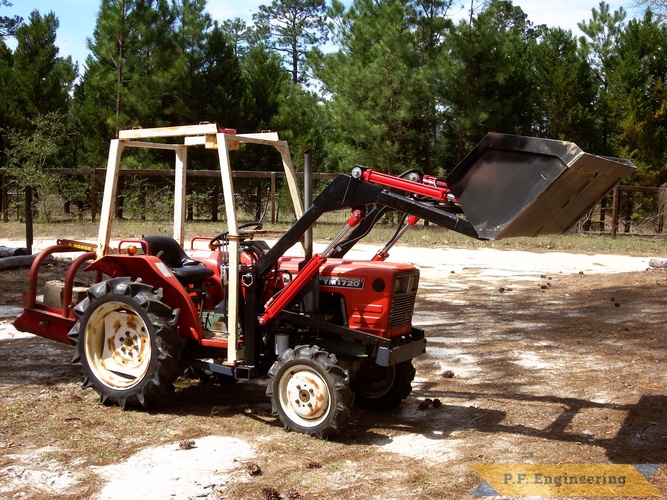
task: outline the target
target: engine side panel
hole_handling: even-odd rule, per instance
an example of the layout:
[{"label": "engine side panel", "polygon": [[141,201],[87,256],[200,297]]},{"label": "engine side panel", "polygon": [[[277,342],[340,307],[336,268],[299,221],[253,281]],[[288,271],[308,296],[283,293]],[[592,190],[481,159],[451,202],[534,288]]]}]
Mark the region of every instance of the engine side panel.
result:
[{"label": "engine side panel", "polygon": [[[401,336],[410,333],[412,328],[412,317],[419,279],[419,270],[412,265],[386,262],[356,261],[341,259],[330,259],[319,269],[319,289],[321,297],[342,297],[345,310],[343,326],[386,338]],[[299,263],[302,259],[298,257],[289,257],[279,260],[279,270],[288,272],[293,276],[297,274]],[[268,293],[276,293],[272,290]]]}]

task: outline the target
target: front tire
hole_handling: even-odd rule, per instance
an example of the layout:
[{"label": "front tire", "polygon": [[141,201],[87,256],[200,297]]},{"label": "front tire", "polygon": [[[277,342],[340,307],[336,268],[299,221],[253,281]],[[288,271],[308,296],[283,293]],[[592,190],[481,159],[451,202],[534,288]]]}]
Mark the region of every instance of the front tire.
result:
[{"label": "front tire", "polygon": [[322,351],[316,346],[299,346],[294,349],[289,349],[281,354],[268,373],[270,378],[266,393],[271,398],[273,414],[278,416],[286,430],[313,435],[323,438],[338,434],[349,420],[353,398],[353,394],[349,386],[348,372],[338,365],[335,355]]},{"label": "front tire", "polygon": [[397,408],[404,399],[408,397],[412,390],[412,385],[416,371],[411,361],[407,361],[386,367],[378,365],[371,361],[366,361],[352,380],[352,387],[355,393],[355,405],[366,408],[381,410],[391,410]]},{"label": "front tire", "polygon": [[88,296],[73,309],[78,318],[68,337],[77,344],[77,352],[73,362],[82,366],[84,378],[83,388],[92,387],[100,396],[100,402],[104,404],[117,404],[123,409],[133,406],[147,407],[160,401],[173,391],[173,383],[179,372],[180,341],[174,327],[178,311],[174,311],[161,301],[162,290],[155,291],[152,286],[123,277],[108,280],[92,286],[88,291]]}]

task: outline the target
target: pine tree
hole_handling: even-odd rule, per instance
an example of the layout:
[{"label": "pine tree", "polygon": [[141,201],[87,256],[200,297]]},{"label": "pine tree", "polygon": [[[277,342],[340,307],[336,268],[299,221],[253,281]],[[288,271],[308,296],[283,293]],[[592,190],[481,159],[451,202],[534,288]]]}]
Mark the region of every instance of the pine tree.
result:
[{"label": "pine tree", "polygon": [[304,68],[305,56],[312,46],[321,44],[326,40],[325,19],[325,0],[273,0],[269,6],[261,5],[257,13],[253,15],[259,38],[272,49],[284,54],[286,63],[290,70],[292,82],[297,83],[304,80]]},{"label": "pine tree", "polygon": [[[6,45],[2,39],[0,39],[0,130],[4,131],[12,129],[16,123],[19,115],[14,97],[18,92],[15,83],[12,66],[13,66],[13,56],[11,51]],[[0,167],[5,165],[6,161],[5,155],[6,137],[4,133],[0,133]]]},{"label": "pine tree", "polygon": [[13,55],[11,51],[4,42],[0,38],[0,129],[5,130],[13,123],[13,118],[16,113],[15,108],[15,101],[14,97],[17,93],[13,72]]},{"label": "pine tree", "polygon": [[438,97],[438,83],[446,79],[448,75],[443,71],[448,65],[444,63],[449,59],[446,42],[448,33],[454,24],[448,16],[454,4],[454,0],[414,0],[414,18],[410,20],[416,35],[415,45],[422,74],[420,92],[415,95],[415,114],[417,118],[414,125],[417,134],[422,138],[423,144],[420,155],[424,170],[435,174],[441,166],[446,155],[447,144],[443,139],[440,131],[438,111],[441,107]]},{"label": "pine tree", "polygon": [[28,23],[21,26],[16,33],[18,43],[13,58],[13,74],[17,92],[16,97],[16,104],[23,120],[23,126],[30,127],[26,121],[51,112],[68,112],[69,96],[77,71],[70,58],[64,59],[58,56],[59,50],[55,44],[56,33],[59,23],[53,12],[43,16],[34,10],[30,15]]},{"label": "pine tree", "polygon": [[[20,26],[23,21],[22,17],[18,16],[8,17],[10,16],[0,16],[0,40],[9,37],[15,36],[17,30]],[[0,0],[0,7],[10,7],[13,5],[7,0]]]},{"label": "pine tree", "polygon": [[278,110],[280,96],[283,91],[287,78],[280,68],[280,58],[260,45],[250,50],[241,61],[242,76],[245,89],[242,105],[243,114],[242,119],[243,129],[252,130],[271,129],[271,123]]},{"label": "pine tree", "polygon": [[242,128],[246,126],[243,122],[243,117],[242,103],[245,90],[240,59],[234,52],[234,42],[230,40],[221,27],[216,23],[211,31],[207,34],[203,54],[203,64],[200,72],[196,75],[193,96],[197,101],[195,106],[200,120],[211,121],[230,128]]},{"label": "pine tree", "polygon": [[618,59],[611,78],[612,107],[624,111],[618,120],[620,147],[619,154],[633,159],[639,168],[634,177],[633,182],[649,186],[657,186],[667,182],[667,55],[663,50],[667,45],[667,27],[649,10],[642,19],[631,20],[624,31],[620,34],[617,41]]},{"label": "pine tree", "polygon": [[248,27],[245,21],[240,18],[235,18],[231,20],[224,20],[221,26],[216,25],[225,35],[232,45],[234,54],[236,57],[240,57],[246,53],[251,41],[254,37],[252,28]]},{"label": "pine tree", "polygon": [[308,151],[313,154],[313,160],[320,171],[330,168],[330,166],[323,154],[325,121],[320,104],[320,98],[316,93],[309,91],[300,84],[294,84],[290,82],[286,87],[286,91],[280,96],[278,112],[272,122],[275,129],[281,131],[281,138],[288,141],[294,164],[300,167],[303,163],[304,154]]},{"label": "pine tree", "polygon": [[100,139],[104,145],[110,137],[115,137],[115,130],[127,120],[124,111],[124,102],[127,92],[128,75],[129,71],[127,62],[128,54],[131,54],[131,45],[133,37],[130,25],[129,15],[134,6],[134,0],[103,0],[98,15],[92,38],[88,40],[88,48],[91,52],[86,61],[87,68],[79,95],[81,100],[80,107],[82,111],[81,119],[87,131],[87,136],[92,138],[92,142],[86,145],[87,149],[94,150],[93,143],[99,146]]},{"label": "pine tree", "polygon": [[340,51],[325,55],[315,73],[329,97],[325,102],[332,131],[328,138],[327,153],[332,162],[345,170],[359,162],[388,172],[396,172],[417,166],[423,137],[413,127],[418,107],[414,105],[414,96],[420,93],[420,85],[424,78],[415,49],[415,38],[409,22],[413,12],[410,6],[398,0],[375,1],[371,0],[357,0],[347,12],[339,1],[334,3],[331,13],[336,30],[334,36],[340,47]]},{"label": "pine tree", "polygon": [[579,22],[578,27],[586,34],[579,39],[582,53],[588,60],[593,70],[598,86],[598,93],[596,101],[596,112],[599,121],[598,128],[600,140],[593,148],[600,154],[614,154],[613,138],[617,122],[610,92],[610,82],[611,76],[618,62],[617,45],[617,39],[624,27],[626,12],[622,7],[612,13],[608,4],[601,0],[599,9],[592,9],[592,18],[587,22]]},{"label": "pine tree", "polygon": [[133,40],[127,62],[127,93],[125,105],[129,121],[125,125],[148,127],[170,125],[174,119],[174,111],[172,104],[178,91],[174,75],[174,66],[178,60],[178,37],[175,32],[176,14],[167,0],[136,0],[135,9],[130,13],[131,33]]},{"label": "pine tree", "polygon": [[77,96],[78,121],[86,132],[84,147],[87,163],[100,164],[106,157],[109,138],[115,137],[118,130],[135,126],[151,127],[172,124],[175,114],[185,112],[176,106],[180,95],[176,77],[177,41],[174,30],[175,14],[166,0],[103,0],[92,37],[87,41],[91,54],[86,61],[87,70]]},{"label": "pine tree", "polygon": [[175,59],[171,62],[174,82],[176,87],[173,99],[173,120],[178,123],[196,123],[207,119],[199,114],[197,103],[201,89],[197,88],[196,81],[206,64],[206,45],[208,33],[212,25],[211,17],[206,13],[206,0],[179,0],[174,3],[176,27],[175,35],[176,43]]},{"label": "pine tree", "polygon": [[595,111],[593,107],[596,94],[596,88],[591,69],[588,63],[579,53],[577,40],[571,33],[560,28],[543,28],[539,43],[533,47],[533,55],[536,89],[534,105],[538,111],[535,115],[536,129],[540,135],[551,138],[574,141],[582,147],[587,148],[594,144],[595,124]]},{"label": "pine tree", "polygon": [[528,134],[532,131],[533,119],[534,84],[532,77],[531,45],[535,43],[536,32],[525,14],[521,9],[504,0],[492,0],[477,16],[468,22],[462,21],[456,26],[448,40],[451,56],[443,73],[447,75],[441,86],[442,105],[444,110],[444,126],[450,143],[457,146],[450,151],[452,163],[457,162],[489,131]]}]

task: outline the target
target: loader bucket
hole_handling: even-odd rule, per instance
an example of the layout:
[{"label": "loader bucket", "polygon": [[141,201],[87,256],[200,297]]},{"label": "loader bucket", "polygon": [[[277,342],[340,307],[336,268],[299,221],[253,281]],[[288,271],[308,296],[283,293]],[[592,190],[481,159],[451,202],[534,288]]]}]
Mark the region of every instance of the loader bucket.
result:
[{"label": "loader bucket", "polygon": [[458,201],[463,212],[478,233],[480,239],[500,239],[510,237],[563,233],[573,225],[620,180],[633,172],[635,168],[631,161],[597,156],[583,152],[575,143],[495,133],[489,133],[474,149],[449,175],[446,181]]}]

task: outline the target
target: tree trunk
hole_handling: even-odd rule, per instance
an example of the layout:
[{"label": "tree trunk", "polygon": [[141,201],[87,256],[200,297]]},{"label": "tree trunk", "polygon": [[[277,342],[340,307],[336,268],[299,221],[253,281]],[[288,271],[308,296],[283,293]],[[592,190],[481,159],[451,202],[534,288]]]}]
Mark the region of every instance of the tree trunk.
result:
[{"label": "tree trunk", "polygon": [[667,184],[663,184],[660,186],[659,197],[658,222],[658,228],[657,232],[661,234],[665,233],[665,226],[664,222],[667,215]]},{"label": "tree trunk", "polygon": [[[20,256],[8,257],[0,259],[0,270],[11,269],[23,267],[30,267],[38,254],[33,255],[24,255]],[[47,263],[53,261],[54,257],[50,254],[42,263]]]},{"label": "tree trunk", "polygon": [[27,255],[28,253],[27,248],[17,248],[2,246],[0,246],[0,258],[3,258],[16,256]]}]

